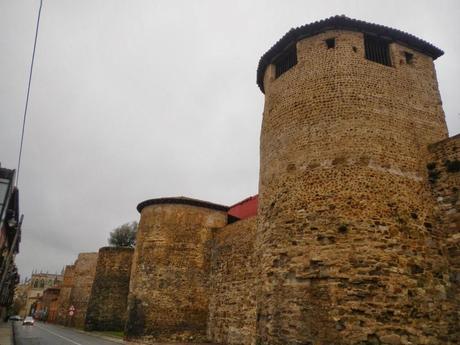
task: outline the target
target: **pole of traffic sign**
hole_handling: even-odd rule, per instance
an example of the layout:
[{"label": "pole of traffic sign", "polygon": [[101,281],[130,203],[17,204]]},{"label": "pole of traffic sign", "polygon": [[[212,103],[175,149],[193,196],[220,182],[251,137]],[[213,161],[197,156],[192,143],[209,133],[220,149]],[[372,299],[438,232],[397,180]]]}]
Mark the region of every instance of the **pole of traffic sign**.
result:
[{"label": "pole of traffic sign", "polygon": [[74,326],[73,321],[73,319],[75,311],[75,308],[72,304],[69,308],[69,310],[68,315],[70,316],[69,325],[71,327],[73,327]]}]

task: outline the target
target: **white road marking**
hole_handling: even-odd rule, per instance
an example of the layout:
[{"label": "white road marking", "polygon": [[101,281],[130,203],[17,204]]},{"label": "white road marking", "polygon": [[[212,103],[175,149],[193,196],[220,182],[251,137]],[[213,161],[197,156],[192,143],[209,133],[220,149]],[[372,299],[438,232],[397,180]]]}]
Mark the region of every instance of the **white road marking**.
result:
[{"label": "white road marking", "polygon": [[36,324],[35,323],[35,327],[37,327],[51,334],[61,338],[68,341],[68,342],[72,343],[76,345],[83,345],[83,344],[76,342],[70,339],[56,333],[46,329],[46,328],[39,326]]}]

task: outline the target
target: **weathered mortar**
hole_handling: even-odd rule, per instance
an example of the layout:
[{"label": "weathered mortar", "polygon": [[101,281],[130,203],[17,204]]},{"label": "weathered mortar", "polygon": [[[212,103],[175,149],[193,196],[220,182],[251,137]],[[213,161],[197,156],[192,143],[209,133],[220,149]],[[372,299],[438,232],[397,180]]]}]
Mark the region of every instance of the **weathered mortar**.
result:
[{"label": "weathered mortar", "polygon": [[[211,237],[211,229],[223,227],[227,223],[226,207],[182,198],[170,198],[158,203],[158,198],[149,204],[137,207],[141,213],[131,273],[130,290],[128,301],[128,318],[126,326],[126,333],[129,339],[137,338],[146,341],[202,341],[206,339],[209,297],[208,284]],[[197,202],[200,206],[193,205]]]},{"label": "weathered mortar", "polygon": [[73,317],[70,317],[68,324],[74,327],[83,328],[85,321],[88,304],[95,275],[98,253],[80,253],[75,263],[74,276],[74,282],[70,294],[69,304],[74,306],[75,310]]},{"label": "weathered mortar", "polygon": [[70,305],[70,296],[74,283],[75,269],[75,265],[66,265],[64,273],[63,281],[58,299],[58,308],[56,322],[67,326],[69,318],[68,313]]},{"label": "weathered mortar", "polygon": [[85,323],[85,330],[112,331],[123,331],[126,320],[127,301],[129,290],[129,283],[133,252],[134,248],[118,247],[104,247],[99,250],[97,262],[95,278],[92,287],[91,295],[88,304]]},{"label": "weathered mortar", "polygon": [[208,335],[210,340],[218,344],[248,345],[255,343],[256,317],[255,296],[256,284],[255,269],[258,259],[253,256],[254,250],[254,243],[257,221],[256,217],[244,219],[214,231],[211,261],[210,290]]},{"label": "weathered mortar", "polygon": [[453,343],[460,340],[460,190],[460,134],[456,136],[429,146],[431,157],[427,165],[429,179],[431,183],[434,196],[437,201],[438,218],[441,225],[438,235],[443,241],[444,245],[443,249],[444,255],[448,258],[450,267],[449,278],[450,283],[447,288],[446,294],[453,302],[449,307],[444,310],[445,318],[450,321],[449,328],[449,340]]},{"label": "weathered mortar", "polygon": [[[255,251],[260,264],[261,283],[257,295],[257,344],[308,344],[312,345],[353,344],[445,344],[449,325],[442,311],[452,306],[445,292],[448,285],[448,262],[439,250],[443,246],[433,234],[435,201],[432,197],[426,175],[429,144],[446,138],[447,132],[432,58],[410,48],[394,43],[390,44],[391,67],[367,60],[364,56],[363,33],[334,29],[303,39],[296,43],[298,63],[275,80],[273,64],[265,70],[264,87],[266,94],[260,146],[259,218]],[[335,37],[336,47],[328,49],[324,40]],[[405,63],[405,51],[414,55],[412,64]]]}]

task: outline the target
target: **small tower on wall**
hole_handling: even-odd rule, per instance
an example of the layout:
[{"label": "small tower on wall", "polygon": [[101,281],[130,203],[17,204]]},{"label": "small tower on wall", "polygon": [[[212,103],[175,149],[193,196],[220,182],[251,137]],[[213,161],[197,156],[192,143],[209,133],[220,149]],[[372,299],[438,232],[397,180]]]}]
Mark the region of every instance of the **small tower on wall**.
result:
[{"label": "small tower on wall", "polygon": [[352,344],[438,344],[456,343],[451,333],[455,323],[455,306],[446,292],[450,289],[448,261],[442,251],[442,233],[436,222],[436,200],[432,195],[427,177],[428,145],[448,137],[433,61],[444,53],[438,48],[409,34],[383,26],[338,16],[290,30],[260,59],[257,74],[258,84],[265,97],[260,149],[259,216],[256,246],[260,260],[260,288],[257,293],[257,344],[307,344],[311,345]]},{"label": "small tower on wall", "polygon": [[209,309],[209,269],[210,245],[212,241],[212,229],[223,228],[227,223],[227,213],[228,207],[200,200],[182,197],[170,197],[147,200],[139,204],[137,208],[141,215],[133,258],[129,290],[127,318],[125,330],[127,338],[134,341],[179,342],[203,342],[207,340],[206,332]]}]

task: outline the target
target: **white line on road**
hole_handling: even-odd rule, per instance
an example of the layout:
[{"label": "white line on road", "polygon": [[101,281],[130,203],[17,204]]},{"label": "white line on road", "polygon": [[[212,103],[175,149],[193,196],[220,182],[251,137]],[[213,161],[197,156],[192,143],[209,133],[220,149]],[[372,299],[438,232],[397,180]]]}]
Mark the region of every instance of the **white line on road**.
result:
[{"label": "white line on road", "polygon": [[56,333],[46,329],[46,328],[39,326],[36,324],[35,323],[35,327],[37,327],[51,334],[61,338],[76,345],[83,345],[83,344],[76,342],[70,339]]}]

